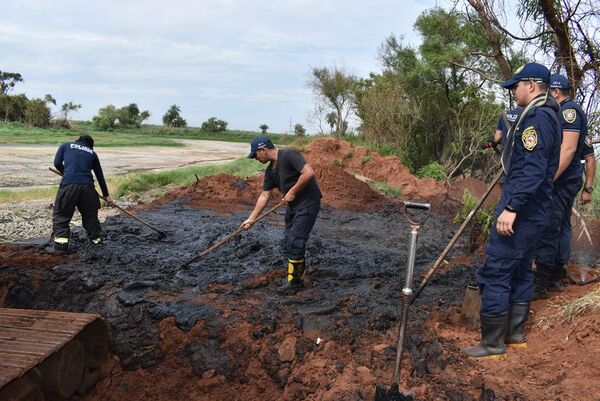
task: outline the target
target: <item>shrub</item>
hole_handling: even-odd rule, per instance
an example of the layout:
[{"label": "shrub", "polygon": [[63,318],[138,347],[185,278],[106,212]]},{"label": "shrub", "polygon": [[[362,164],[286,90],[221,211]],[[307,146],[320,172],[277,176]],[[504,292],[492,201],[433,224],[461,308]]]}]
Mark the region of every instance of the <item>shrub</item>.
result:
[{"label": "shrub", "polygon": [[446,178],[444,168],[442,165],[436,162],[432,162],[422,167],[418,170],[417,175],[421,178],[432,178],[436,180],[443,180]]},{"label": "shrub", "polygon": [[[473,249],[477,247],[479,243],[485,242],[488,240],[490,228],[494,220],[494,205],[482,206],[472,219],[471,224],[472,227],[469,233],[469,246]],[[465,220],[477,203],[479,199],[471,194],[466,188],[463,193],[462,202],[462,207],[457,213],[454,219],[455,224],[461,223]]]},{"label": "shrub", "polygon": [[215,117],[211,117],[206,121],[202,123],[201,128],[203,131],[210,132],[221,132],[226,131],[228,123],[226,121],[218,119]]}]

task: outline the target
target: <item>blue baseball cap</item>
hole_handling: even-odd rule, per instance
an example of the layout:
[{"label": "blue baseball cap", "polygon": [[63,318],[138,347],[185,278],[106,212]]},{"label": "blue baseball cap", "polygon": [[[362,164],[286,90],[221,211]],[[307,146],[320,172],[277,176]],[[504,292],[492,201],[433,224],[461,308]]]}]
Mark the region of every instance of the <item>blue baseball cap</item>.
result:
[{"label": "blue baseball cap", "polygon": [[256,157],[256,153],[257,151],[264,148],[274,148],[273,144],[268,137],[264,136],[259,136],[254,138],[251,142],[251,149],[250,153],[247,157],[251,159]]},{"label": "blue baseball cap", "polygon": [[508,80],[501,84],[502,87],[509,89],[513,87],[520,81],[528,81],[543,82],[547,84],[550,82],[550,71],[544,66],[538,63],[528,63],[521,67],[516,70],[512,78]]},{"label": "blue baseball cap", "polygon": [[550,78],[550,82],[549,87],[555,89],[570,89],[570,86],[568,78],[560,74],[552,74]]}]

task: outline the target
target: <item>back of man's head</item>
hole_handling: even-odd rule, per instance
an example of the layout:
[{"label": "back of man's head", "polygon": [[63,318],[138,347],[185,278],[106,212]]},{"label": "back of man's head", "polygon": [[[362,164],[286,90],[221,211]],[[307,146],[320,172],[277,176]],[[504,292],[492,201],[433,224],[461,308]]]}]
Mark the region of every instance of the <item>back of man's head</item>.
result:
[{"label": "back of man's head", "polygon": [[92,136],[86,134],[81,136],[77,139],[77,142],[81,142],[85,144],[88,147],[92,149],[93,149],[94,145],[94,140]]}]

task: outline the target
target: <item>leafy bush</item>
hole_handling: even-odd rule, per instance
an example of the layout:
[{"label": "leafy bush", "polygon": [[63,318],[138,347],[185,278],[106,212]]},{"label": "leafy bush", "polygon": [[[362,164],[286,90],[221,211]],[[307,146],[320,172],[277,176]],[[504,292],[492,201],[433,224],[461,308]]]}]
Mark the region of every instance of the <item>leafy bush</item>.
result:
[{"label": "leafy bush", "polygon": [[421,178],[432,178],[439,181],[446,179],[444,168],[442,165],[436,162],[432,162],[420,168],[417,173],[417,176]]},{"label": "leafy bush", "polygon": [[[469,233],[469,246],[473,249],[483,242],[487,242],[491,226],[495,218],[493,213],[494,211],[494,205],[482,206],[471,220],[471,229]],[[467,217],[478,202],[478,198],[472,195],[466,188],[463,193],[462,202],[462,207],[457,213],[454,219],[454,224],[462,223]]]},{"label": "leafy bush", "polygon": [[228,123],[226,121],[218,119],[215,117],[211,117],[206,121],[202,123],[201,128],[203,131],[210,132],[221,132],[226,131]]},{"label": "leafy bush", "polygon": [[47,106],[45,101],[41,99],[33,99],[27,102],[27,106],[25,112],[25,120],[27,124],[37,127],[44,128],[48,127],[50,125],[51,115],[50,109]]}]

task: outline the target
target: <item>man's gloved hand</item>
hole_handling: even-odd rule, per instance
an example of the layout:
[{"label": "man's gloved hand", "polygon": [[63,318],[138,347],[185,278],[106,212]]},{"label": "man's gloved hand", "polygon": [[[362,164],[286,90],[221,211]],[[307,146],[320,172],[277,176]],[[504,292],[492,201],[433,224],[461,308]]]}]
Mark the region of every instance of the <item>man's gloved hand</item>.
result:
[{"label": "man's gloved hand", "polygon": [[481,148],[485,150],[486,149],[493,149],[496,153],[500,153],[500,151],[498,148],[498,147],[501,143],[501,141],[495,142],[497,141],[491,140],[487,140],[487,141],[481,144]]}]

